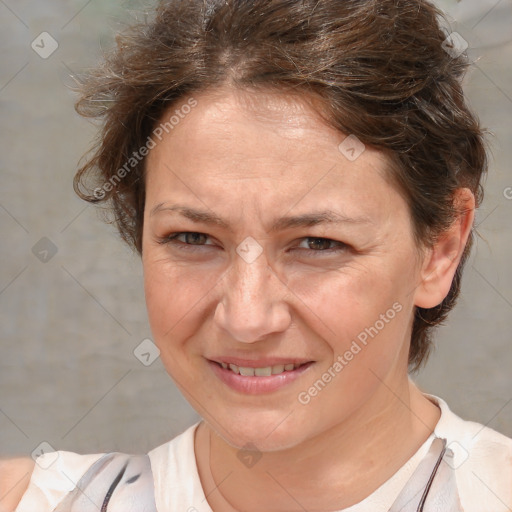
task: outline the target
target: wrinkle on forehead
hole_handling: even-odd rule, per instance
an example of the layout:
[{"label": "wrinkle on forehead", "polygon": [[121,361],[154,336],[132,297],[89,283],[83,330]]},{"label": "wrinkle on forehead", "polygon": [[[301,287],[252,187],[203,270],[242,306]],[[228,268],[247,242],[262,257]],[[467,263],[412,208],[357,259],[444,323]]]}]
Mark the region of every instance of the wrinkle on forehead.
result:
[{"label": "wrinkle on forehead", "polygon": [[[214,127],[220,137],[224,131],[227,138],[233,128],[233,113],[236,112],[239,124],[245,121],[259,124],[261,128],[275,133],[284,138],[299,138],[312,131],[323,130],[330,130],[333,135],[340,135],[338,131],[329,125],[321,114],[323,107],[319,100],[307,93],[274,88],[242,89],[226,85],[216,88],[208,89],[198,93],[194,98],[202,106],[201,118],[195,120],[198,130],[208,130]],[[181,123],[168,135],[172,135],[179,131]],[[173,112],[184,101],[168,109]],[[169,117],[167,113],[161,119]]]}]

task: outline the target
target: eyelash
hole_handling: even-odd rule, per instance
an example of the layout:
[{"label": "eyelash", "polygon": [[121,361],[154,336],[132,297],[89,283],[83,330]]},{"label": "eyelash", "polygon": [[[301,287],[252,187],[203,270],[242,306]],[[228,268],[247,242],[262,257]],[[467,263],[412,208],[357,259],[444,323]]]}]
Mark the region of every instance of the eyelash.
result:
[{"label": "eyelash", "polygon": [[[177,232],[158,239],[158,243],[162,245],[175,245],[179,250],[192,251],[196,251],[203,247],[210,245],[213,246],[212,244],[191,244],[177,240],[178,237],[182,235],[201,235],[210,238],[208,234],[197,232]],[[310,256],[315,257],[322,254],[332,254],[344,252],[348,249],[348,245],[338,241],[323,237],[304,237],[300,239],[301,241],[308,240],[328,241],[338,247],[321,250],[299,248],[299,250],[304,250],[310,253]]]}]

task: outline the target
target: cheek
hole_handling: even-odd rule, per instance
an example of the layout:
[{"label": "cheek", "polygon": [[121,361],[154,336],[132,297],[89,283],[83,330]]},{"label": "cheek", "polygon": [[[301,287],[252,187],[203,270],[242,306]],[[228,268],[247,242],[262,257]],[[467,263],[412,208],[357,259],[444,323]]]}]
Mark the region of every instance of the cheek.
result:
[{"label": "cheek", "polygon": [[[389,382],[389,376],[407,367],[409,313],[410,309],[406,303],[407,295],[406,278],[401,281],[389,277],[382,279],[381,269],[376,266],[372,272],[332,273],[323,277],[316,276],[315,282],[302,281],[302,298],[307,306],[302,311],[308,311],[307,328],[322,338],[326,352],[321,365],[304,386],[299,401],[303,405],[305,399],[323,411],[330,410],[339,412],[333,413],[333,421],[338,421],[340,415],[348,414],[375,393],[381,386],[382,381]],[[325,388],[321,382],[328,382]],[[294,290],[299,290],[299,282]]]},{"label": "cheek", "polygon": [[171,263],[155,251],[153,255],[149,250],[143,259],[144,273],[144,285],[149,322],[157,345],[162,351],[162,345],[173,339],[182,339],[186,337],[192,325],[199,326],[198,315],[204,314],[204,308],[208,301],[208,296],[213,290],[221,277],[220,271],[192,265]]},{"label": "cheek", "polygon": [[[343,357],[344,373],[351,374],[351,379],[367,379],[369,370],[381,375],[394,364],[406,345],[406,336],[409,323],[408,312],[411,306],[407,303],[408,279],[403,272],[390,273],[379,265],[369,263],[365,265],[332,272],[311,274],[299,277],[289,283],[291,289],[304,305],[301,309],[301,317],[316,334],[326,342],[333,361],[337,360],[338,356]],[[326,365],[333,364],[327,360]],[[365,368],[364,373],[359,370]]]},{"label": "cheek", "polygon": [[381,314],[385,314],[403,295],[403,285],[380,266],[369,262],[356,266],[348,266],[338,270],[326,272],[306,273],[296,276],[288,281],[288,288],[313,314],[310,318],[315,318],[331,336],[346,338],[345,334],[357,335],[357,329],[363,329],[377,322]]},{"label": "cheek", "polygon": [[186,325],[193,312],[193,304],[198,302],[195,298],[194,289],[188,280],[183,278],[180,272],[154,262],[150,263],[146,260],[144,267],[144,281],[148,318],[154,342],[160,351],[160,358],[167,372],[179,387],[185,376],[182,372],[184,365],[183,352],[180,348],[191,333],[186,331]]}]

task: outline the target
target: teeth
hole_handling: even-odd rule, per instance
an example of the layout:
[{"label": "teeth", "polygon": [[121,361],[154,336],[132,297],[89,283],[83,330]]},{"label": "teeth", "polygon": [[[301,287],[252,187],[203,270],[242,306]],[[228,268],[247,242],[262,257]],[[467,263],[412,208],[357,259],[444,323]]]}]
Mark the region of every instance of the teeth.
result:
[{"label": "teeth", "polygon": [[263,368],[256,368],[254,372],[256,376],[270,376],[272,373],[272,367],[265,367]]},{"label": "teeth", "polygon": [[282,373],[284,370],[285,366],[283,365],[278,365],[271,367],[272,373],[273,375]]},{"label": "teeth", "polygon": [[302,365],[300,364],[295,364],[291,363],[284,365],[283,364],[265,367],[256,368],[252,367],[240,367],[234,364],[229,364],[222,362],[221,365],[224,369],[229,369],[235,373],[244,376],[268,376],[281,374],[285,371],[292,371]]}]

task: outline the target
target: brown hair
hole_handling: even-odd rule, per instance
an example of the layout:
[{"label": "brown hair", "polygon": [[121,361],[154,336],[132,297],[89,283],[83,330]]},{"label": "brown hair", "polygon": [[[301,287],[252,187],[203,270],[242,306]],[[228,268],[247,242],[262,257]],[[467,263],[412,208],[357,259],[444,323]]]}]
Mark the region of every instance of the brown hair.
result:
[{"label": "brown hair", "polygon": [[[406,199],[410,208],[418,247],[427,247],[453,222],[456,211],[452,198],[456,188],[467,187],[475,194],[478,207],[482,199],[481,179],[487,167],[482,128],[466,105],[460,83],[467,66],[464,54],[454,58],[442,47],[447,35],[439,25],[440,12],[427,0],[171,0],[160,3],[151,21],[134,26],[117,37],[117,46],[106,55],[103,64],[83,79],[77,109],[81,115],[102,120],[102,129],[95,147],[75,176],[74,187],[81,198],[94,203],[107,202],[123,239],[141,254],[144,201],[144,160],[138,153],[165,112],[176,102],[199,92],[226,84],[243,89],[292,91],[318,100],[327,114],[326,121],[343,133],[356,135],[362,142],[388,152],[393,163],[390,176]],[[431,309],[416,308],[409,357],[410,370],[417,370],[428,356],[431,346],[432,328],[445,320],[459,295],[462,270],[473,241],[472,233],[447,296],[439,306]]]}]

